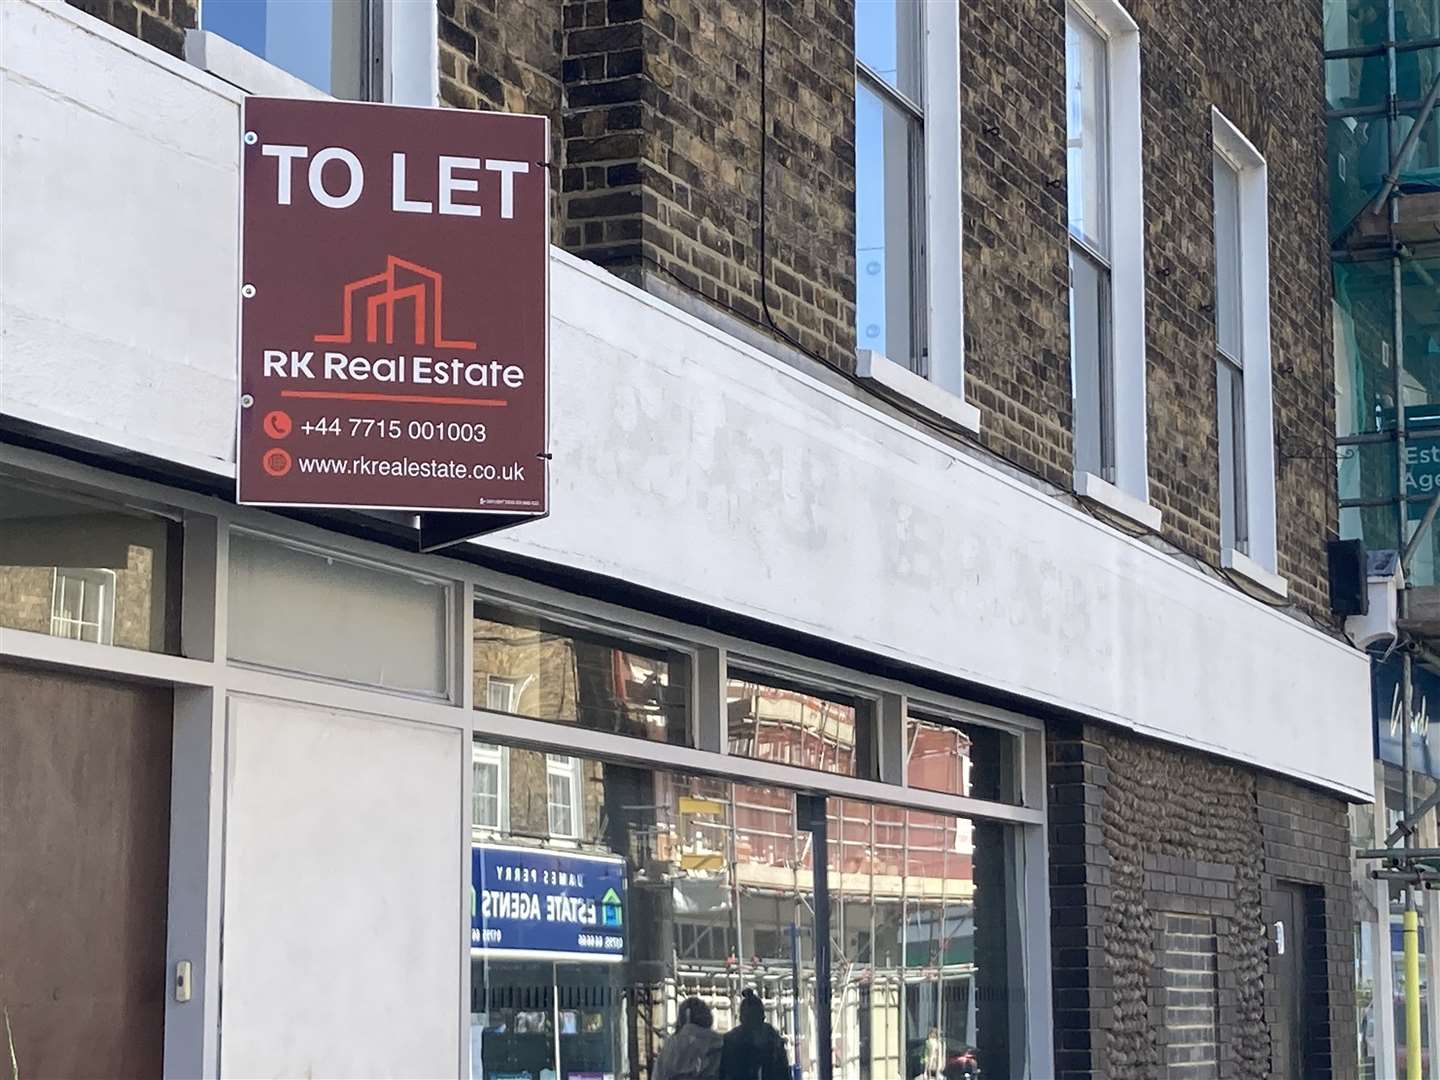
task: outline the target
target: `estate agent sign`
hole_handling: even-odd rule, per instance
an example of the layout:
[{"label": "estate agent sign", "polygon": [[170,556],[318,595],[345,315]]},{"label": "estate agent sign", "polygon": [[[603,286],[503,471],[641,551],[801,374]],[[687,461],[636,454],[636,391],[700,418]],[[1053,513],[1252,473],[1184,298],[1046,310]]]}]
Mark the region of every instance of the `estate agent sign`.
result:
[{"label": "estate agent sign", "polygon": [[472,848],[471,950],[514,957],[615,962],[626,958],[626,866],[624,858],[477,843]]},{"label": "estate agent sign", "polygon": [[547,512],[548,136],[544,117],[338,102],[251,97],[245,101],[243,148],[243,253],[239,373],[238,502],[274,506],[325,506],[537,516]]}]

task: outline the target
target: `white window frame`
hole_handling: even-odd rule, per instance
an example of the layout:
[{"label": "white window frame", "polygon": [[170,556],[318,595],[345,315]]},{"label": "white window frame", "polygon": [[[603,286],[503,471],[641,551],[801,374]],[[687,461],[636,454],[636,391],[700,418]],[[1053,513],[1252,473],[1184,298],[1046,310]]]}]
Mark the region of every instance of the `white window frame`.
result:
[{"label": "white window frame", "polygon": [[474,832],[488,834],[509,832],[510,823],[509,790],[509,747],[504,745],[471,740],[472,770],[476,764],[492,765],[496,767],[498,776],[497,791],[497,820],[495,825],[480,825],[474,821],[474,800],[475,794],[472,783],[471,827]]},{"label": "white window frame", "polygon": [[[99,568],[71,568],[57,567],[53,571],[49,634],[69,639],[107,645],[113,645],[114,609],[117,578],[114,570]],[[79,581],[83,591],[99,588],[101,595],[97,621],[92,623],[82,619],[73,619],[61,610],[65,581]],[[85,636],[86,628],[94,627],[94,638]],[[78,627],[79,633],[69,632]]]},{"label": "white window frame", "polygon": [[1108,148],[1109,225],[1111,410],[1113,421],[1113,478],[1107,478],[1077,467],[1073,473],[1076,494],[1148,530],[1159,530],[1162,514],[1149,503],[1147,442],[1145,312],[1145,235],[1141,117],[1141,63],[1139,26],[1117,0],[1069,0],[1066,18],[1081,17],[1106,40],[1107,82],[1105,90]]},{"label": "white window frame", "polygon": [[[583,839],[583,793],[582,776],[583,758],[577,755],[562,755],[546,753],[547,828],[551,839],[578,840]],[[565,780],[571,803],[572,832],[557,831],[554,826],[554,804],[550,797],[550,780],[553,776]]]},{"label": "white window frame", "polygon": [[1278,574],[1277,555],[1270,302],[1268,175],[1265,157],[1223,113],[1212,108],[1213,149],[1237,170],[1239,181],[1239,243],[1241,310],[1240,338],[1244,372],[1243,385],[1244,476],[1248,539],[1247,551],[1237,550],[1222,522],[1221,565],[1280,598],[1288,595],[1288,583]]},{"label": "white window frame", "polygon": [[[371,99],[393,104],[424,106],[439,105],[438,6],[406,0],[371,0],[378,8],[378,38],[366,60],[370,67],[369,79],[374,83],[378,66],[378,86],[371,86]],[[216,33],[204,29],[204,0],[200,0],[197,14],[199,28],[186,30],[184,60],[253,95],[329,99],[329,94]]]},{"label": "white window frame", "polygon": [[869,349],[857,349],[857,375],[882,393],[912,402],[943,420],[970,432],[980,431],[980,412],[964,397],[964,304],[962,262],[963,239],[961,154],[959,8],[958,0],[930,0],[921,4],[923,129],[922,135],[924,199],[922,228],[924,255],[922,342],[927,358],[928,376],[917,375],[906,364]]}]

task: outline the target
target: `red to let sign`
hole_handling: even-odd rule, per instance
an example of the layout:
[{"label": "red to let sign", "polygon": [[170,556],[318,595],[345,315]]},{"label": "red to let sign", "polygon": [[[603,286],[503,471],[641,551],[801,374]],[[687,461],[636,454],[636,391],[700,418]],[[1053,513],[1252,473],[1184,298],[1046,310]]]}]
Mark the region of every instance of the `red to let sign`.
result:
[{"label": "red to let sign", "polygon": [[338,102],[250,97],[244,107],[241,324],[240,328],[237,501],[255,505],[344,507],[538,516],[547,512],[548,390],[548,129],[544,117]]}]

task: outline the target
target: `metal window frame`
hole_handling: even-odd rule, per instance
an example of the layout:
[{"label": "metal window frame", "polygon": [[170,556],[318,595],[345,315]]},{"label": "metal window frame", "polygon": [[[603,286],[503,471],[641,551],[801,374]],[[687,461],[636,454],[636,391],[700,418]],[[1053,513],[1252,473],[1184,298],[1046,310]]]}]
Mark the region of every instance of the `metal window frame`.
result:
[{"label": "metal window frame", "polygon": [[[123,476],[36,450],[0,442],[0,476],[126,504],[182,520],[185,534],[181,597],[181,657],[63,639],[33,632],[0,630],[0,658],[172,687],[175,695],[171,805],[170,881],[166,962],[171,971],[182,960],[193,964],[193,999],[183,1004],[166,994],[165,1074],[217,1078],[220,1060],[220,930],[224,899],[226,756],[232,702],[254,697],[461,732],[465,740],[552,751],[561,737],[570,756],[639,764],[662,771],[706,775],[1009,825],[1017,885],[1008,898],[1019,932],[1010,963],[1024,974],[1023,1013],[1029,1076],[1046,1076],[1053,1043],[1043,720],[803,656],[505,575],[475,564],[407,553],[254,508],[239,508],[202,494]],[[682,746],[569,727],[475,708],[472,651],[458,646],[478,593],[493,601],[516,602],[671,642],[688,641],[695,656],[691,681],[701,699],[695,713],[700,734],[723,735],[723,686],[729,653],[742,657],[746,666],[763,665],[875,699],[886,722],[879,734],[882,765],[890,754],[888,779],[861,779],[734,757],[705,740]],[[450,581],[452,592],[449,666],[453,695],[444,700],[226,661],[230,530],[239,529],[407,574]],[[903,751],[903,716],[909,703],[1014,731],[1022,740],[1022,805],[997,804],[910,788],[893,775],[896,750]],[[469,1075],[470,901],[469,860],[474,837],[472,755],[467,751],[455,791],[463,808],[455,843],[457,1074]]]}]

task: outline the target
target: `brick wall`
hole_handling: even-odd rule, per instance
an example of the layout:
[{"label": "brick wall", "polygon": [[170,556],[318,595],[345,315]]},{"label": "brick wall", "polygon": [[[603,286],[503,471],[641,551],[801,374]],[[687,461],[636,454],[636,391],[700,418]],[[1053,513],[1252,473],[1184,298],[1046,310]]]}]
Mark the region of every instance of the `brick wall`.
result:
[{"label": "brick wall", "polygon": [[72,5],[175,56],[182,56],[185,30],[197,26],[197,0],[66,0]]},{"label": "brick wall", "polygon": [[[1333,410],[1326,221],[1320,5],[1310,0],[1247,5],[1242,19],[1228,0],[1131,0],[1126,6],[1141,28],[1147,279],[1148,458],[1151,500],[1164,514],[1163,536],[1187,553],[1214,565],[1219,548],[1211,168],[1211,107],[1218,107],[1267,157],[1271,205],[1272,321],[1277,472],[1279,567],[1298,603],[1313,615],[1328,619],[1323,543],[1334,522]],[[1068,488],[1071,456],[1065,209],[1064,4],[1058,0],[979,0],[961,5],[967,392],[982,411],[982,441],[995,453]]]},{"label": "brick wall", "polygon": [[1092,725],[1075,723],[1052,728],[1049,751],[1052,936],[1057,1077],[1061,1080],[1147,1080],[1164,1074],[1174,1039],[1166,1020],[1168,927],[1173,920],[1212,920],[1215,934],[1215,991],[1219,1054],[1218,1077],[1260,1080],[1271,1075],[1276,987],[1266,938],[1277,883],[1285,881],[1318,886],[1323,908],[1311,937],[1323,946],[1328,1006],[1312,1029],[1313,1080],[1354,1076],[1355,1032],[1346,807],[1338,800],[1198,753],[1172,748]]},{"label": "brick wall", "polygon": [[[855,362],[853,0],[769,0],[767,58],[768,110],[760,118],[761,0],[438,0],[441,97],[454,107],[538,112],[553,120],[557,243],[636,282],[680,287],[753,324],[777,323],[780,335],[846,372]],[[1141,27],[1146,210],[1149,473],[1166,540],[1200,561],[1217,564],[1219,544],[1209,109],[1219,107],[1267,156],[1271,197],[1279,567],[1304,611],[1328,619],[1323,543],[1334,522],[1333,414],[1319,8],[1318,0],[1274,0],[1235,18],[1230,0],[1130,0],[1129,9]],[[981,444],[1028,472],[1068,490],[1072,455],[1068,341],[1063,0],[968,0],[960,5],[962,145],[968,397],[982,410]],[[195,15],[194,0],[72,0],[87,10],[176,54]],[[761,287],[761,128],[767,150],[763,207],[767,317]]]}]

